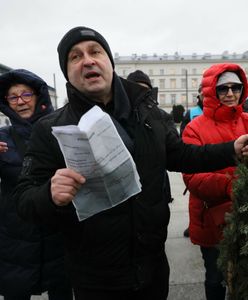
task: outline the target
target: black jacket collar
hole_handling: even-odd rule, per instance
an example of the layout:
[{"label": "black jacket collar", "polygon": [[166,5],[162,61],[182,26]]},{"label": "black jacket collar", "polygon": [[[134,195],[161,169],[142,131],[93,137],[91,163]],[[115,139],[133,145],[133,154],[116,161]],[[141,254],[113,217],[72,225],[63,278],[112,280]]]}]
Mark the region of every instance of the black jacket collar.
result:
[{"label": "black jacket collar", "polygon": [[113,97],[111,101],[105,106],[96,102],[95,102],[90,99],[84,94],[80,92],[73,86],[68,82],[67,85],[67,91],[69,102],[72,107],[74,111],[77,115],[79,119],[84,113],[90,109],[95,105],[99,106],[105,111],[112,115],[116,119],[120,121],[126,120],[129,118],[131,111],[131,107],[129,98],[123,85],[121,79],[117,76],[115,72],[114,73],[112,86],[113,92]]}]

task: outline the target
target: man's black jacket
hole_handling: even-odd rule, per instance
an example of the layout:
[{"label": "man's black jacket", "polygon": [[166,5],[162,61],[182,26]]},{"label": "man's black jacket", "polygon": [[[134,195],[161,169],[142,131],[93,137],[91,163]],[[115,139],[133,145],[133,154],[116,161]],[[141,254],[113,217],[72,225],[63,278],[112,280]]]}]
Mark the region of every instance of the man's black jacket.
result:
[{"label": "man's black jacket", "polygon": [[208,145],[201,147],[183,144],[178,135],[170,115],[158,109],[157,104],[151,93],[136,84],[121,79],[115,75],[113,87],[114,92],[113,101],[106,107],[101,107],[126,131],[132,142],[131,153],[135,161],[142,185],[142,192],[121,204],[91,217],[82,222],[78,221],[73,204],[66,207],[56,207],[51,200],[50,187],[50,179],[58,168],[65,168],[65,162],[56,140],[51,133],[52,126],[57,126],[77,124],[81,116],[91,108],[93,103],[67,83],[69,102],[66,106],[40,121],[34,129],[28,150],[26,154],[22,173],[16,193],[18,210],[21,216],[34,222],[44,222],[54,224],[63,230],[66,242],[67,263],[72,279],[72,285],[90,288],[113,289],[139,288],[149,283],[164,254],[164,245],[167,235],[167,227],[169,220],[169,211],[168,204],[164,196],[164,170],[190,173],[210,171],[234,164],[234,151],[233,142],[220,145]]}]

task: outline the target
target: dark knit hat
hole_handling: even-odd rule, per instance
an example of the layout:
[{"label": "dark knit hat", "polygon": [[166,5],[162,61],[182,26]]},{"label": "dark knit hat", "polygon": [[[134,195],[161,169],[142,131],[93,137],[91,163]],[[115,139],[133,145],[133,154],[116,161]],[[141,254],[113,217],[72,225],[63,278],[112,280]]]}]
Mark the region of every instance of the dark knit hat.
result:
[{"label": "dark knit hat", "polygon": [[98,42],[104,49],[109,57],[113,67],[114,69],[114,60],[109,46],[107,42],[103,36],[101,34],[94,30],[90,28],[84,27],[80,26],[82,27],[76,27],[67,32],[63,37],[60,42],[57,48],[57,49],[59,56],[59,61],[61,69],[66,79],[68,80],[67,73],[67,66],[68,54],[71,48],[76,44],[82,41],[88,41],[92,40]]},{"label": "dark knit hat", "polygon": [[140,70],[137,70],[131,73],[127,76],[127,80],[132,81],[139,83],[143,83],[147,84],[152,90],[152,86],[151,81],[148,75],[144,73],[144,72]]}]

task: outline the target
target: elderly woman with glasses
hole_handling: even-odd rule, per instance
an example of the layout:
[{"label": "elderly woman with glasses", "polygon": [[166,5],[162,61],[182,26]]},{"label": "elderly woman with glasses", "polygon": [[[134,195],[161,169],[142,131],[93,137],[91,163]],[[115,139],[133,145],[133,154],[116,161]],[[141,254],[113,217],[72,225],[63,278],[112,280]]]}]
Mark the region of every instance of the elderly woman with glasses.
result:
[{"label": "elderly woman with glasses", "polygon": [[[200,246],[206,271],[205,278],[205,291],[207,299],[216,299],[220,300],[225,299],[226,288],[223,284],[223,277],[217,266],[217,259],[219,255],[219,251],[216,247],[222,237],[222,231],[225,224],[225,213],[230,210],[232,201],[232,185],[234,177],[235,167],[230,167],[218,171],[198,174],[184,174],[183,177],[186,185],[190,193],[189,208],[190,222],[189,231],[191,242]],[[247,97],[247,83],[246,74],[240,66],[235,64],[217,64],[212,66],[204,72],[202,81],[203,105],[203,114],[197,117],[188,124],[183,133],[183,140],[187,143],[199,145],[211,144],[231,141],[243,134],[248,133],[248,114],[243,111],[243,104]]]},{"label": "elderly woman with glasses", "polygon": [[1,188],[0,211],[0,294],[3,295],[5,300],[30,300],[32,295],[39,294],[48,290],[49,300],[72,300],[72,290],[64,270],[64,261],[63,244],[60,234],[47,229],[46,227],[30,224],[20,218],[17,213],[15,204],[12,197],[12,193],[17,183],[17,180],[21,170],[25,150],[28,145],[29,140],[33,126],[41,117],[51,113],[53,109],[48,91],[48,86],[43,80],[36,75],[26,70],[14,70],[0,75],[0,111],[10,118],[11,126],[0,127],[0,168]]}]

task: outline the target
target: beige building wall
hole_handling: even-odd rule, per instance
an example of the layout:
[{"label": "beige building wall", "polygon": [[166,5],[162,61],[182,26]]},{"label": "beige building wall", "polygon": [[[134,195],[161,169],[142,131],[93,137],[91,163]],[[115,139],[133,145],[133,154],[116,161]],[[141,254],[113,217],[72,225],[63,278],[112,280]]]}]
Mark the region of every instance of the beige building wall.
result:
[{"label": "beige building wall", "polygon": [[184,106],[186,109],[194,106],[197,101],[196,97],[198,88],[204,71],[212,65],[218,63],[235,63],[241,65],[248,75],[248,51],[241,54],[234,53],[230,54],[226,51],[221,54],[213,55],[209,53],[202,55],[193,54],[191,55],[180,55],[177,53],[170,55],[164,54],[160,56],[156,54],[149,56],[145,54],[139,55],[134,54],[130,56],[119,56],[116,52],[115,57],[115,69],[118,75],[124,78],[128,77],[128,74],[138,69],[143,71],[149,76],[154,87],[158,87],[159,90],[158,97],[159,106],[168,112],[172,111],[172,106],[180,104]]}]

